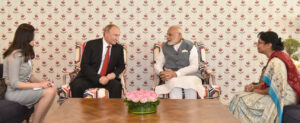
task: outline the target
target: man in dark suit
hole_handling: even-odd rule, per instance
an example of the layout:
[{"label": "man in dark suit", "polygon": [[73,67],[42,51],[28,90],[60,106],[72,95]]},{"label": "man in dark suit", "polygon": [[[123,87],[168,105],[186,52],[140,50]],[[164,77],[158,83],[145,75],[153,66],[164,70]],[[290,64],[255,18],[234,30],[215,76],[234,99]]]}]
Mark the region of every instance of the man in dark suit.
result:
[{"label": "man in dark suit", "polygon": [[72,93],[72,97],[82,97],[85,90],[89,88],[106,88],[109,92],[109,98],[121,98],[122,85],[118,76],[122,73],[125,68],[124,60],[123,47],[119,44],[117,44],[120,34],[120,29],[115,25],[111,24],[106,26],[103,30],[103,38],[94,40],[88,41],[85,46],[81,62],[81,70],[77,76],[70,84],[71,89]]}]

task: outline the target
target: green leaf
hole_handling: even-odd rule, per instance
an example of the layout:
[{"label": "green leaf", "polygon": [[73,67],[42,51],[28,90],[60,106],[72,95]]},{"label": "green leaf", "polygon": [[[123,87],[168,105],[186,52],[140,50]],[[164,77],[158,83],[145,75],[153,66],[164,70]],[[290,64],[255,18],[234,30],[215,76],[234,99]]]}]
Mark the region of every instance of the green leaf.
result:
[{"label": "green leaf", "polygon": [[287,39],[285,40],[284,41],[284,46],[286,51],[290,56],[291,58],[293,54],[293,53],[297,52],[299,47],[300,47],[300,42],[294,39]]}]

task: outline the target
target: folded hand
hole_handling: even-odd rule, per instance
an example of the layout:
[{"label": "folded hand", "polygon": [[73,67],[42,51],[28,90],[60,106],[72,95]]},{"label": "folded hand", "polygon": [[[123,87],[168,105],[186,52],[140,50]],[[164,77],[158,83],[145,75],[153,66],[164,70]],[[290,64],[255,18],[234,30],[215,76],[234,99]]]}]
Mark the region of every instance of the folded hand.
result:
[{"label": "folded hand", "polygon": [[100,84],[105,85],[109,82],[109,80],[106,76],[102,76],[99,81]]},{"label": "folded hand", "polygon": [[174,71],[170,69],[166,69],[165,71],[161,72],[160,71],[160,76],[163,81],[167,81],[175,77],[177,77],[176,71],[175,73]]},{"label": "folded hand", "polygon": [[253,84],[249,84],[245,86],[245,92],[251,92],[255,89]]}]

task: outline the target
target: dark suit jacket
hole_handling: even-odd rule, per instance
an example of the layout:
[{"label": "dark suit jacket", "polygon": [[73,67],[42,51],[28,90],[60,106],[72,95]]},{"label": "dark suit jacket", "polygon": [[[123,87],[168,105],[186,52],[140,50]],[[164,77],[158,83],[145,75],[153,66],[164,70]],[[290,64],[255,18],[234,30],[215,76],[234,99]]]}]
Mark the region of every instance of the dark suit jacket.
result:
[{"label": "dark suit jacket", "polygon": [[[101,38],[102,39],[98,39],[92,40],[87,42],[85,47],[84,50],[81,61],[81,69],[77,77],[83,77],[90,81],[91,83],[95,85],[99,85],[99,83],[100,75],[97,73],[100,67],[102,57],[103,47],[103,39]],[[110,58],[107,70],[107,74],[112,73],[112,72],[115,73],[117,80],[119,75],[121,73],[122,73],[125,68],[124,59],[123,48],[120,44],[116,44],[111,47]]]}]

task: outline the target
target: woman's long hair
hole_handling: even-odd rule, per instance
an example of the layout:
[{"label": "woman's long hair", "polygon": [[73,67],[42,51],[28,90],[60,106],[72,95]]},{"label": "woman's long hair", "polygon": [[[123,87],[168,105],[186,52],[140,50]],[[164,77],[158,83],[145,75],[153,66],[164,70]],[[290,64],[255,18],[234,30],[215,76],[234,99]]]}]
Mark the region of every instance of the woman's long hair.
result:
[{"label": "woman's long hair", "polygon": [[26,62],[30,59],[32,59],[36,56],[35,55],[33,48],[34,47],[29,44],[34,38],[34,32],[35,30],[33,26],[29,24],[21,24],[17,29],[15,33],[15,35],[12,43],[9,47],[3,54],[3,56],[4,58],[8,56],[15,50],[20,49],[23,56],[25,56],[24,62]]}]

